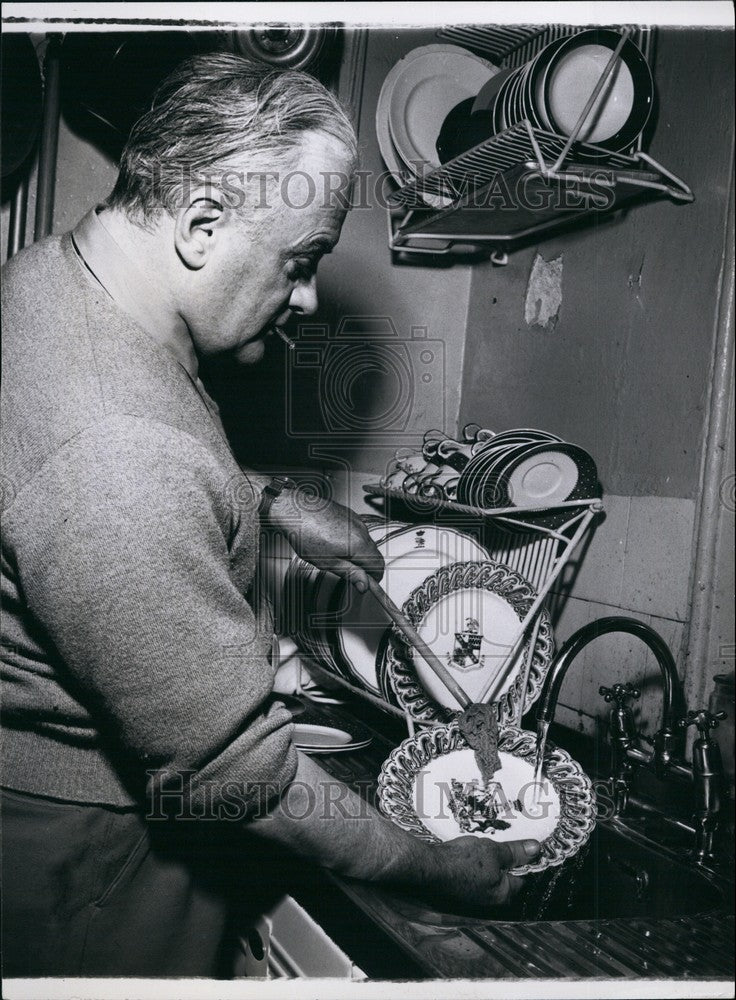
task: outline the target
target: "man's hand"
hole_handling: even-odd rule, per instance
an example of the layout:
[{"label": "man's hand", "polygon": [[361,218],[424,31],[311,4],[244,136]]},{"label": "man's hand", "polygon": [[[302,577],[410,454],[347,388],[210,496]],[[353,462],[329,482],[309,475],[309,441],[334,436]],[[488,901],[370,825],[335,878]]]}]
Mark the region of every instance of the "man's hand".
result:
[{"label": "man's hand", "polygon": [[249,831],[279,843],[344,877],[367,880],[418,895],[453,903],[460,908],[490,908],[509,902],[521,886],[522,878],[508,874],[511,869],[527,864],[539,856],[540,844],[534,840],[498,843],[486,838],[466,836],[441,844],[427,843],[397,826],[336,779],[330,776],[309,757],[299,752],[296,778],[267,815],[248,822]]},{"label": "man's hand", "polygon": [[436,887],[439,893],[462,904],[477,907],[505,904],[513,898],[522,886],[524,880],[519,876],[509,874],[509,870],[525,865],[539,856],[540,844],[535,840],[512,841],[496,843],[487,839],[470,836],[464,836],[436,846],[433,851],[438,857],[440,875]]},{"label": "man's hand", "polygon": [[333,500],[318,510],[310,509],[310,503],[303,501],[297,489],[284,491],[273,501],[267,516],[267,523],[285,535],[298,555],[318,568],[331,571],[347,580],[361,592],[368,590],[368,574],[380,581],[384,571],[384,560],[363,523],[353,511]]}]

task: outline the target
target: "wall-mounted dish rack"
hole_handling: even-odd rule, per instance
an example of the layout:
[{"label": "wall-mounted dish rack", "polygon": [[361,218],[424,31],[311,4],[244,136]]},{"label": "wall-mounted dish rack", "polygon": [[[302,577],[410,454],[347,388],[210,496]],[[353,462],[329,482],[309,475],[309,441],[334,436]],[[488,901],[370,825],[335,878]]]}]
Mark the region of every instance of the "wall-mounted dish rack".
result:
[{"label": "wall-mounted dish rack", "polygon": [[[552,588],[587,534],[593,521],[604,510],[600,497],[565,502],[549,507],[478,508],[450,501],[425,501],[397,490],[384,489],[379,483],[363,486],[366,495],[383,498],[386,518],[425,523],[440,519],[443,523],[461,530],[484,528],[484,543],[493,561],[509,568],[529,582],[537,595],[519,623],[518,633],[494,676],[490,679],[480,700],[497,701],[494,695],[525,642],[529,640],[523,666],[524,674],[520,689],[524,693],[534,658],[542,610]],[[365,700],[391,714],[404,719],[409,734],[414,735],[416,725],[426,724],[382,697],[367,691],[349,679],[327,668],[312,657],[307,660],[309,671]],[[516,706],[514,723],[519,726],[526,708],[523,695]],[[397,514],[393,508],[398,504],[401,512]]]},{"label": "wall-mounted dish rack", "polygon": [[[494,259],[503,264],[505,251],[537,237],[589,217],[612,213],[637,199],[665,196],[680,202],[691,202],[694,196],[688,185],[643,151],[641,135],[626,153],[614,153],[592,144],[575,141],[586,117],[585,111],[569,138],[535,127],[527,120],[517,123],[444,164],[408,181],[388,197],[388,240],[391,251],[416,255],[447,255],[459,250],[489,249],[497,252]],[[553,26],[546,28],[487,28],[470,26],[444,29],[439,37],[472,49],[509,68],[521,65],[556,37],[581,31],[581,27]],[[653,54],[653,32],[646,28],[624,28],[625,35],[634,39],[649,61]],[[604,70],[591,99],[613,70],[613,59]]]}]

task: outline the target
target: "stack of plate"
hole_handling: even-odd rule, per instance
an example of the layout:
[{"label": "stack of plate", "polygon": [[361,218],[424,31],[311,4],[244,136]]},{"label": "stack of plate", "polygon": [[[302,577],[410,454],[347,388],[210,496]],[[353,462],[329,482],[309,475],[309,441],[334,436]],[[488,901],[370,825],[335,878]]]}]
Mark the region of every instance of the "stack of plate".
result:
[{"label": "stack of plate", "polygon": [[[382,86],[376,109],[376,133],[381,154],[391,174],[400,185],[441,165],[437,150],[437,141],[445,119],[459,103],[475,98],[483,87],[498,71],[493,65],[458,46],[435,44],[414,49],[391,69]],[[452,197],[428,195],[426,200],[437,207],[451,203]]]},{"label": "stack of plate", "polygon": [[[571,133],[622,37],[618,32],[608,29],[590,29],[569,37],[555,40],[543,49],[529,62],[487,83],[477,96],[471,110],[474,115],[486,112],[492,116],[493,131],[499,133],[526,119],[535,127],[568,137]],[[588,113],[577,136],[579,141],[599,146],[602,151],[619,152],[631,146],[646,126],[653,107],[654,85],[647,61],[636,45],[627,38],[606,82]]]},{"label": "stack of plate", "polygon": [[[290,612],[284,627],[303,650],[336,674],[372,693],[396,704],[396,698],[387,675],[387,648],[392,622],[370,593],[362,595],[333,574],[318,569],[296,557],[292,562],[285,582],[284,605]],[[410,525],[366,517],[368,530],[387,564],[382,586],[397,605],[401,606],[410,594],[440,567],[461,561],[489,559],[489,552],[471,536],[450,527],[434,525]]]},{"label": "stack of plate", "polygon": [[565,442],[557,436],[540,430],[523,428],[499,433],[481,442],[461,473],[457,487],[457,498],[460,503],[482,508],[518,507],[523,508],[551,508],[564,501],[593,498],[600,495],[596,466],[590,455],[580,447]]}]

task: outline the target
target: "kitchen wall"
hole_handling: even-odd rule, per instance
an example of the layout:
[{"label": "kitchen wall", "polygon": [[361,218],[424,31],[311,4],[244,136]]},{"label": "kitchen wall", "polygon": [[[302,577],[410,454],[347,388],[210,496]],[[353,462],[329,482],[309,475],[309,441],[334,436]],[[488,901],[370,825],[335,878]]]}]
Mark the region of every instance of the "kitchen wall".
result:
[{"label": "kitchen wall", "polygon": [[[648,152],[693,187],[695,203],[680,206],[664,200],[633,207],[625,216],[552,238],[511,255],[508,267],[476,266],[472,276],[460,418],[498,429],[516,426],[544,427],[588,449],[598,463],[606,511],[561,607],[555,634],[562,641],[584,623],[605,615],[626,614],[649,623],[669,642],[684,676],[695,538],[730,185],[733,166],[733,33],[668,29],[659,31],[655,75],[659,97],[658,123]],[[650,731],[661,715],[656,666],[637,640],[610,635],[589,646],[563,685],[561,720],[591,732],[606,710],[597,688],[618,680],[644,680],[641,716]],[[561,305],[553,319],[541,327],[528,303],[532,270],[536,256],[562,262]],[[689,670],[710,676],[724,669],[722,649],[712,648],[708,662],[689,664]]]},{"label": "kitchen wall", "polygon": [[[88,210],[107,196],[113,187],[117,173],[114,163],[92,143],[72,130],[63,115],[60,120],[53,222],[53,233],[62,233],[71,229]],[[34,164],[29,174],[29,194],[25,244],[33,243],[37,168]],[[7,259],[7,236],[10,211],[10,201],[5,201],[2,206],[2,263]]]}]

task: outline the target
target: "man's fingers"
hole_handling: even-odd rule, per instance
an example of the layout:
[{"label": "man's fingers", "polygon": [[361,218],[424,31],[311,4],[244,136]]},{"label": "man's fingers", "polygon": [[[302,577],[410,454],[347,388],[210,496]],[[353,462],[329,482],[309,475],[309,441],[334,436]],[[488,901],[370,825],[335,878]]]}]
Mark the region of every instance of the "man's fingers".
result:
[{"label": "man's fingers", "polygon": [[369,584],[367,576],[364,570],[347,560],[336,559],[331,561],[330,570],[337,575],[343,578],[350,584],[360,593],[366,593],[369,588]]},{"label": "man's fingers", "polygon": [[536,859],[540,853],[541,847],[538,841],[530,839],[504,842],[498,844],[500,866],[507,870],[522,866]]},{"label": "man's fingers", "polygon": [[354,563],[375,579],[380,582],[384,574],[385,569],[385,565],[383,557],[380,552],[371,541],[369,546],[356,550],[352,555],[352,559]]},{"label": "man's fingers", "polygon": [[517,896],[524,884],[524,880],[522,877],[511,875],[504,871],[499,881],[494,889],[491,902],[495,905],[503,905],[508,903]]}]

